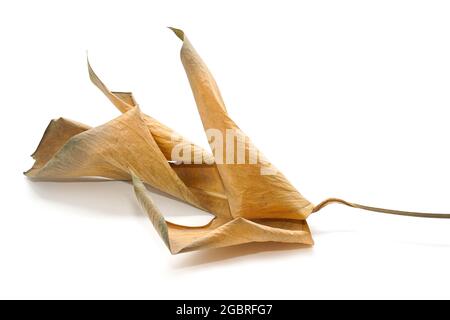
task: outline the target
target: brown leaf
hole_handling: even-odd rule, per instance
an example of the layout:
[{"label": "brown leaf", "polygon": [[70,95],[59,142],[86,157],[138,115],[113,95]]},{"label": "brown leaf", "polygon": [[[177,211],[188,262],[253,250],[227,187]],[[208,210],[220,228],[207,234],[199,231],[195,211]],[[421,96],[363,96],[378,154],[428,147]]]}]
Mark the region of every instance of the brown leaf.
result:
[{"label": "brown leaf", "polygon": [[[155,119],[142,113],[131,92],[111,92],[88,64],[89,74],[92,81],[123,114],[103,125],[93,128],[83,124],[62,118],[50,123],[34,155],[35,163],[25,175],[35,179],[66,179],[90,176],[121,180],[132,180],[137,198],[149,216],[156,229],[172,253],[176,253],[207,248],[214,248],[252,242],[275,241],[311,245],[313,241],[305,219],[314,207],[296,191],[281,173],[277,172],[271,175],[261,175],[261,170],[274,167],[259,158],[256,164],[222,164],[208,152],[187,140]],[[228,115],[216,84],[208,70],[182,32],[174,30],[184,41],[181,53],[183,63],[189,78],[205,129],[213,128],[225,133],[226,129],[240,130]],[[144,183],[190,204],[213,213],[216,217],[208,224],[201,227],[180,226],[166,221],[146,191]],[[199,164],[172,164],[172,152],[180,143],[190,151],[192,159],[201,159]],[[256,149],[246,137],[245,151]],[[180,137],[178,141],[173,139],[174,135]]]}]

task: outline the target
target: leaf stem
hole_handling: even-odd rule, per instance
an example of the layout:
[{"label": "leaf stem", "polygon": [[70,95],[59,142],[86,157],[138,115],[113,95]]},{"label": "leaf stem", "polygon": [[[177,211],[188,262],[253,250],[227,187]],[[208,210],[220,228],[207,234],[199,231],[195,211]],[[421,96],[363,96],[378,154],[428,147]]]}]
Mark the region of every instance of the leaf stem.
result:
[{"label": "leaf stem", "polygon": [[354,208],[370,211],[382,213],[395,215],[415,217],[426,218],[431,218],[450,219],[450,214],[438,213],[430,213],[407,211],[397,210],[381,208],[363,205],[346,201],[338,198],[330,198],[323,201],[314,207],[313,212],[314,213],[320,210],[326,206],[332,203],[337,203]]}]

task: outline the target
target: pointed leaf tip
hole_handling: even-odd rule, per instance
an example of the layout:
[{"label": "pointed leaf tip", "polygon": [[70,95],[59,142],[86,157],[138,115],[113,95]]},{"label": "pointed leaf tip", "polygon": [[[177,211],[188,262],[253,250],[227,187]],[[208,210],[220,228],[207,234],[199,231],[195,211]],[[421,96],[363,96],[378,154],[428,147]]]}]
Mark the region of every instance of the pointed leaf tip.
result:
[{"label": "pointed leaf tip", "polygon": [[185,38],[184,32],[183,30],[172,27],[168,27],[169,29],[173,31],[178,38],[183,41],[184,41],[184,36]]}]

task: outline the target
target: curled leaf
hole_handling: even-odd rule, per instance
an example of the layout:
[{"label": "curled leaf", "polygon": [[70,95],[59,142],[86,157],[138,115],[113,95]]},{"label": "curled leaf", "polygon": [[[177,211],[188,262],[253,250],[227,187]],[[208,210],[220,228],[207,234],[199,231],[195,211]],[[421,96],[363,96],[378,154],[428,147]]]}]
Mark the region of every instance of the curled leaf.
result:
[{"label": "curled leaf", "polygon": [[[357,204],[335,198],[328,199],[315,206],[302,196],[281,173],[257,149],[229,115],[218,87],[211,73],[181,29],[170,28],[183,42],[180,54],[212,152],[208,152],[152,117],[142,112],[131,92],[110,91],[93,70],[88,61],[89,78],[122,114],[118,117],[95,128],[62,117],[50,122],[33,156],[35,163],[25,174],[32,179],[75,179],[83,177],[101,177],[117,180],[131,180],[137,200],[148,215],[157,232],[173,254],[200,249],[221,247],[253,242],[267,242],[271,241],[312,245],[313,241],[306,219],[311,214],[332,203],[339,203],[354,208],[391,214],[432,218],[450,218],[450,214],[421,213],[386,209]],[[167,221],[147,192],[146,184],[189,204],[209,212],[216,216],[207,225],[196,227],[181,226]]]},{"label": "curled leaf", "polygon": [[[309,244],[313,242],[307,223],[296,212],[292,216],[272,214],[267,220],[267,207],[263,206],[260,215],[261,206],[254,203],[246,206],[255,211],[251,216],[246,217],[230,213],[230,202],[236,203],[234,188],[230,191],[229,179],[226,173],[228,168],[223,169],[225,174],[221,172],[215,158],[208,152],[179,135],[175,131],[149,116],[142,113],[131,92],[111,92],[95,73],[88,62],[88,69],[91,80],[122,113],[119,117],[100,126],[93,128],[83,124],[62,118],[51,121],[34,155],[36,161],[31,169],[25,173],[28,177],[36,179],[67,179],[91,176],[120,180],[132,180],[137,198],[149,216],[155,228],[172,253],[176,253],[206,248],[213,248],[251,242],[274,241]],[[204,227],[192,227],[182,226],[167,222],[146,191],[144,183],[187,203],[211,212],[216,217]],[[176,148],[180,148],[196,161],[192,163],[173,163],[173,153]],[[250,168],[240,168],[240,172],[246,173]],[[248,203],[248,196],[240,202]],[[281,213],[284,204],[278,204]],[[217,87],[213,90],[220,96]],[[258,164],[256,170],[260,170],[261,164]],[[246,178],[251,178],[252,174],[247,174]],[[265,202],[272,201],[267,197]],[[224,112],[220,117],[227,116]]]}]

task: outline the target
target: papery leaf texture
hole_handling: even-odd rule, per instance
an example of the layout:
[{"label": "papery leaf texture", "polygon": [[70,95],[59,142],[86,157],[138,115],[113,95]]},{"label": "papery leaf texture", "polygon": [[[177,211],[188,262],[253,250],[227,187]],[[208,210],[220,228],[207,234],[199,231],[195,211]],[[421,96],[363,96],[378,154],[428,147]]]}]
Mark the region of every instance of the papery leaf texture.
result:
[{"label": "papery leaf texture", "polygon": [[[173,254],[195,250],[216,248],[254,242],[276,242],[312,245],[313,241],[306,219],[311,214],[333,202],[360,209],[392,214],[433,218],[450,218],[450,214],[418,213],[365,206],[334,198],[328,199],[315,206],[299,193],[279,170],[266,159],[230,116],[216,82],[206,65],[182,30],[170,28],[182,42],[180,55],[211,150],[207,151],[187,139],[149,115],[144,114],[131,93],[110,91],[97,75],[88,61],[88,70],[91,81],[111,102],[121,112],[119,116],[100,126],[93,127],[64,118],[51,120],[33,156],[35,162],[25,175],[34,180],[66,180],[88,177],[102,177],[107,179],[129,181],[133,187],[137,199],[166,245]],[[214,215],[213,219],[206,225],[197,227],[183,226],[167,221],[151,197],[146,187],[153,188],[169,196]],[[242,148],[237,151],[233,147],[230,158],[217,150],[231,151],[225,142],[211,139],[211,131],[222,137],[230,137]],[[178,161],[175,150],[182,150],[183,155],[196,161],[186,163]]]}]

